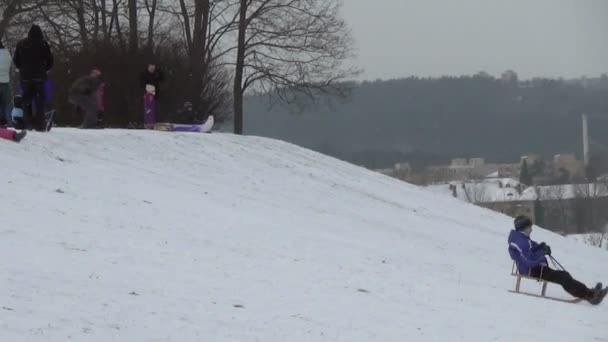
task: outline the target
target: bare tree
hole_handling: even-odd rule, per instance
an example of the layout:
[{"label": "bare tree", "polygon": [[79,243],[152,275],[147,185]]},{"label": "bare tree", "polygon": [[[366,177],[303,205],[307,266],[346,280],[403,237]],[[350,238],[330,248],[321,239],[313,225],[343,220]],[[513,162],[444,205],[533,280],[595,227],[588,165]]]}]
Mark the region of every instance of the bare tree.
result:
[{"label": "bare tree", "polygon": [[0,19],[0,37],[3,37],[6,30],[9,26],[15,17],[19,16],[19,15],[34,11],[38,9],[50,1],[48,0],[0,0],[0,9],[2,12],[2,16]]},{"label": "bare tree", "polygon": [[[108,22],[107,13],[106,0],[100,0],[100,2],[99,6],[95,5],[96,13],[97,13],[98,8],[99,9],[101,24],[101,29],[104,42],[109,40]],[[95,36],[97,40],[98,38],[98,32],[96,32]],[[93,0],[93,3],[96,4],[97,0]],[[99,16],[96,15],[96,19],[99,19]]]},{"label": "bare tree", "polygon": [[112,7],[110,25],[108,31],[108,35],[111,36],[114,29],[116,30],[116,36],[119,44],[124,51],[126,48],[126,43],[125,43],[119,18],[119,9],[121,4],[123,0],[112,0]]},{"label": "bare tree", "polygon": [[138,12],[137,0],[128,0],[129,28],[129,52],[132,57],[138,50],[138,46],[139,46],[138,42],[139,38],[138,31],[139,27],[138,26],[138,20],[137,16]]},{"label": "bare tree", "polygon": [[536,188],[538,198],[542,201],[545,209],[545,216],[544,218],[547,225],[566,232],[571,232],[573,229],[572,225],[576,223],[573,217],[571,205],[571,195],[568,194],[566,186],[562,185],[550,185]]},{"label": "bare tree", "polygon": [[351,56],[352,42],[350,33],[340,16],[341,2],[336,0],[239,0],[238,13],[236,17],[238,27],[235,62],[235,71],[233,92],[234,130],[235,134],[243,134],[243,96],[246,90],[256,84],[260,90],[271,93],[288,102],[296,99],[297,94],[304,94],[309,98],[313,98],[320,92],[343,94],[344,88],[342,81],[355,74],[356,70],[343,67],[343,62]]},{"label": "bare tree", "polygon": [[223,47],[222,42],[229,46],[228,39],[230,33],[234,31],[235,21],[233,17],[236,6],[235,0],[180,0],[176,2],[168,2],[164,5],[159,6],[159,10],[170,15],[180,23],[187,51],[190,61],[189,65],[192,77],[187,85],[187,90],[198,90],[201,101],[199,111],[207,113],[215,112],[216,119],[227,119],[229,112],[225,108],[224,104],[229,98],[229,92],[226,86],[230,80],[229,76],[226,72],[226,64],[221,61],[232,49]]},{"label": "bare tree", "polygon": [[149,20],[148,23],[148,36],[147,41],[146,48],[149,52],[153,52],[154,32],[155,23],[157,8],[157,0],[145,0],[145,6],[148,13]]},{"label": "bare tree", "polygon": [[574,207],[576,219],[581,228],[581,232],[587,232],[592,231],[599,232],[603,230],[605,225],[608,224],[608,214],[605,209],[608,202],[608,185],[606,182],[598,181],[599,182],[574,185],[575,200]]},{"label": "bare tree", "polygon": [[608,235],[605,233],[592,233],[585,236],[585,242],[590,245],[593,246],[605,249],[608,249],[608,244],[607,246],[608,239]]},{"label": "bare tree", "polygon": [[587,244],[608,250],[608,221],[603,228],[601,232],[588,234],[584,236],[584,240]]}]

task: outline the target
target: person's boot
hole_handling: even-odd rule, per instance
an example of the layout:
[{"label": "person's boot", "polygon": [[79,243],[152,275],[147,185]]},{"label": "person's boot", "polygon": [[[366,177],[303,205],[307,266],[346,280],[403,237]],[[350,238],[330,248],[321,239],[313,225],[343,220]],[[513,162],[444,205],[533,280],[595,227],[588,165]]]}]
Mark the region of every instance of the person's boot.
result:
[{"label": "person's boot", "polygon": [[21,118],[18,118],[14,119],[14,126],[12,126],[16,129],[22,130],[26,128],[25,127],[23,120]]},{"label": "person's boot", "polygon": [[14,136],[13,137],[13,141],[18,142],[19,142],[26,136],[27,132],[26,130],[23,130],[19,132],[15,132]]},{"label": "person's boot", "polygon": [[591,304],[597,305],[601,303],[608,293],[608,287],[606,287],[606,288],[598,290],[596,293],[595,299],[593,303]]},{"label": "person's boot", "polygon": [[602,297],[603,287],[602,282],[598,282],[594,288],[590,290],[590,292],[586,299],[590,304],[596,305],[600,303],[605,295],[605,292],[603,296]]},{"label": "person's boot", "polygon": [[97,111],[97,127],[98,129],[102,129],[104,128],[103,121],[103,112],[101,111]]}]

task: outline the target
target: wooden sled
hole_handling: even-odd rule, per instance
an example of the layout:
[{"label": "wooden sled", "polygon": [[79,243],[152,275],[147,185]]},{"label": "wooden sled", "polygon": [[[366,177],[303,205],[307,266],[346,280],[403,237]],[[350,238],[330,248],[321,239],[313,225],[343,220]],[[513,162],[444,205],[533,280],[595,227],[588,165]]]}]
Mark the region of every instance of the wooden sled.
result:
[{"label": "wooden sled", "polygon": [[[514,290],[509,290],[509,292],[519,294],[535,297],[547,299],[557,301],[568,303],[578,303],[584,300],[580,298],[566,299],[548,296],[546,294],[547,285],[548,281],[526,275],[520,274],[517,269],[515,262],[512,267],[511,275],[516,277],[516,282]],[[521,279],[528,279],[533,280],[538,282],[542,282],[542,287],[541,294],[537,294],[526,292],[520,291]]]},{"label": "wooden sled", "polygon": [[210,133],[214,125],[214,118],[211,114],[203,124],[181,124],[165,122],[159,122],[154,124],[153,127],[154,130],[162,131],[179,132],[185,132],[206,133]]},{"label": "wooden sled", "polygon": [[172,131],[173,127],[173,123],[157,122],[159,123],[155,123],[153,128],[154,130],[165,131]]}]

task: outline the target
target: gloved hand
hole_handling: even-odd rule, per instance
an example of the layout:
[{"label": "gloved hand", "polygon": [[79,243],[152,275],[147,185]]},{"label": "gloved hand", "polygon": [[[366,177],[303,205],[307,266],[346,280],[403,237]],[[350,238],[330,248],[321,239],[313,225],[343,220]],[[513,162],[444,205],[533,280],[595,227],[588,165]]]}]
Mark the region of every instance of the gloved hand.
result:
[{"label": "gloved hand", "polygon": [[551,255],[551,250],[550,246],[545,243],[546,242],[541,242],[538,248],[543,251],[546,255]]}]

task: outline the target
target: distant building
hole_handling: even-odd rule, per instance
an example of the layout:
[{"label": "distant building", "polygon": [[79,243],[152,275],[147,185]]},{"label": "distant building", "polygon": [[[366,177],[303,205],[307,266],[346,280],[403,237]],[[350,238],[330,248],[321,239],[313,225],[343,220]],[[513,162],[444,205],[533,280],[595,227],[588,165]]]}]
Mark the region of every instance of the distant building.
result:
[{"label": "distant building", "polygon": [[540,173],[536,173],[531,176],[531,184],[546,185],[559,183],[564,184],[574,180],[579,181],[583,180],[585,175],[584,163],[576,158],[575,154],[559,154],[554,156],[553,160],[545,162],[539,154],[528,154],[521,157],[518,163],[487,163],[484,158],[453,158],[448,165],[436,165],[414,170],[408,162],[396,163],[391,172],[387,169],[378,171],[410,183],[421,185],[440,184],[455,181],[466,181],[490,178],[500,179],[505,178],[519,179],[522,165],[525,160],[530,172],[539,166],[536,164],[542,165]]},{"label": "distant building", "polygon": [[525,160],[528,165],[529,166],[539,161],[540,160],[542,160],[541,156],[537,154],[527,154],[529,155],[525,155],[520,158],[520,163],[521,165],[524,161]]},{"label": "distant building", "polygon": [[578,160],[574,154],[559,154],[554,156],[553,165],[553,171],[555,174],[559,174],[561,169],[567,171],[570,178],[582,178],[585,176],[585,172],[584,161]]},{"label": "distant building", "polygon": [[469,166],[466,158],[456,158],[451,160],[450,168],[466,168]]},{"label": "distant building", "polygon": [[608,222],[608,184],[602,183],[554,185],[550,186],[535,186],[524,188],[524,185],[513,179],[485,179],[485,180],[462,182],[452,182],[427,186],[430,191],[446,194],[477,205],[514,217],[522,214],[531,217],[535,223],[559,233],[566,234],[600,231]]}]

